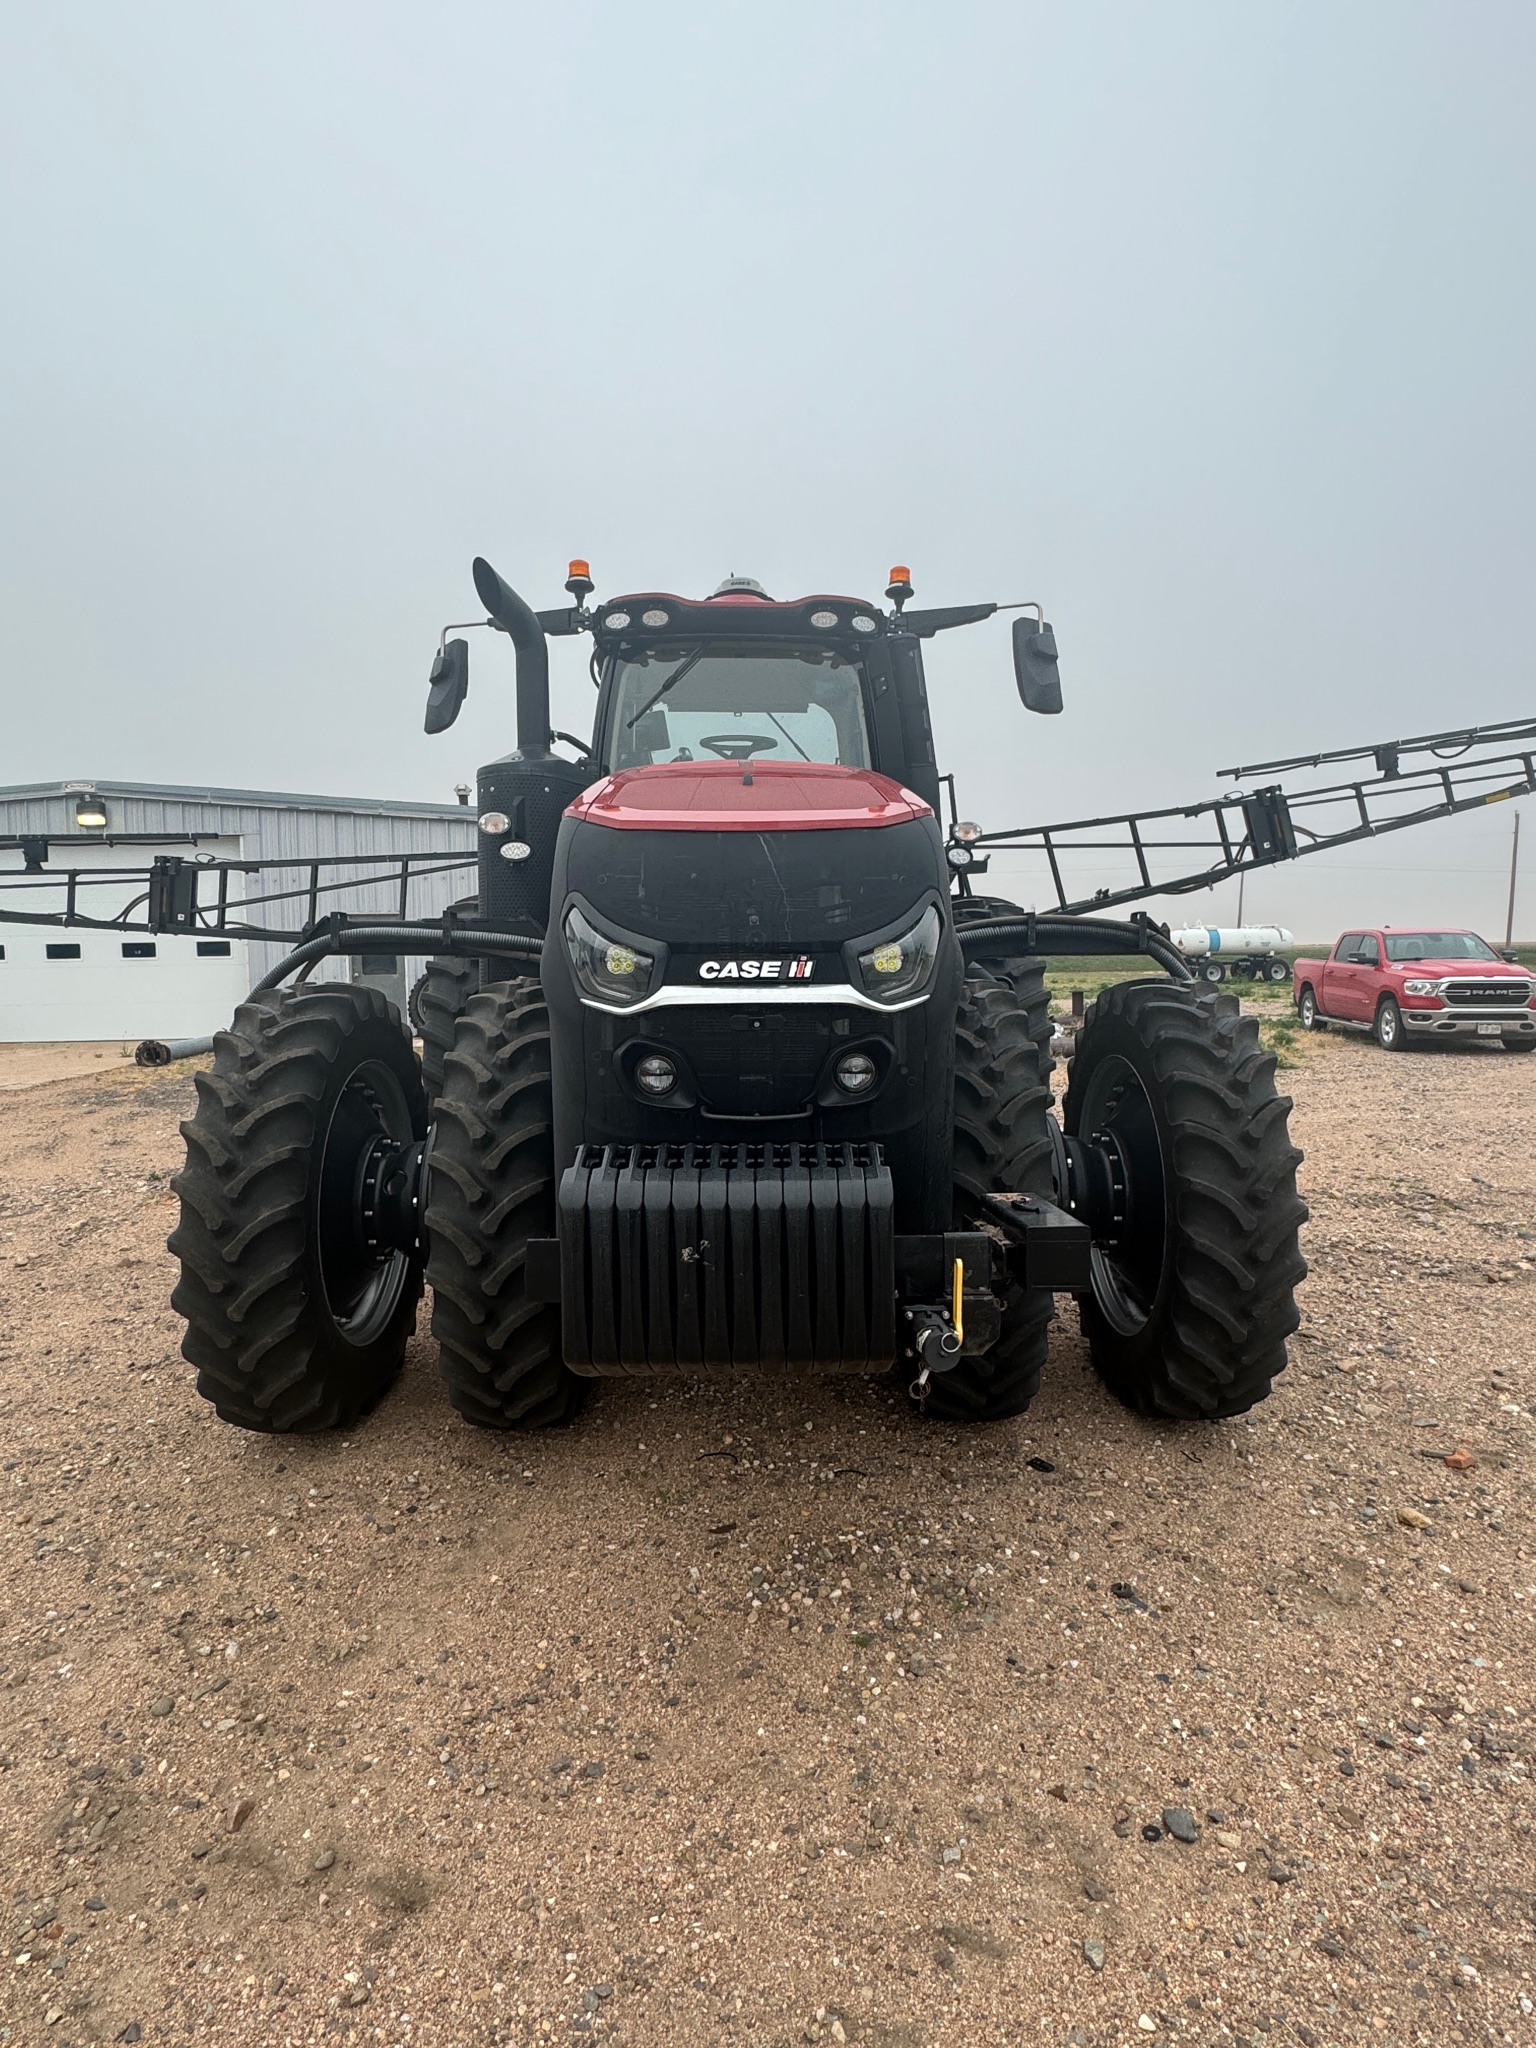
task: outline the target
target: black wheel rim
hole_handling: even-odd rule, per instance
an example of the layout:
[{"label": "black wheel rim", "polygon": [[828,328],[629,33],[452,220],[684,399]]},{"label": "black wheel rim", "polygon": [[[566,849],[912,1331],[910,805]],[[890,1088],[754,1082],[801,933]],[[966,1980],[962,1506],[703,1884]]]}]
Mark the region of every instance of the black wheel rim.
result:
[{"label": "black wheel rim", "polygon": [[1119,1335],[1132,1338],[1147,1327],[1162,1287],[1166,1258],[1167,1196],[1165,1162],[1152,1103],[1137,1071],[1119,1055],[1110,1055],[1099,1064],[1088,1079],[1078,1127],[1083,1140],[1103,1157],[1114,1193],[1109,1227],[1092,1249],[1090,1262],[1094,1298],[1101,1312]]},{"label": "black wheel rim", "polygon": [[359,1349],[372,1344],[389,1327],[407,1283],[410,1260],[404,1252],[377,1241],[371,1199],[383,1156],[411,1145],[413,1135],[409,1110],[398,1077],[384,1064],[371,1060],[354,1068],[332,1104],[322,1147],[314,1240],[320,1281],[329,1314],[340,1336]]}]

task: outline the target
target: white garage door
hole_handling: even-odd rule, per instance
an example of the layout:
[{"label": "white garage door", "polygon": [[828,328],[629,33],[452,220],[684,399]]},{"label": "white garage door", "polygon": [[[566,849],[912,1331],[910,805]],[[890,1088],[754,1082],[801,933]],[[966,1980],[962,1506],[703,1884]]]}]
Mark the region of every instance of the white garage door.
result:
[{"label": "white garage door", "polygon": [[[222,1028],[249,989],[250,976],[244,941],[0,923],[0,1043],[202,1037]],[[60,869],[144,869],[158,852],[188,856],[187,845],[113,847],[97,844],[65,846],[55,839],[37,893],[6,894],[6,906],[42,912],[63,907],[64,889],[50,879]],[[79,909],[89,915],[112,917],[141,890],[128,881],[81,887]],[[239,858],[240,842],[232,839],[199,843],[198,857]],[[8,874],[22,868],[19,852],[0,852],[0,863]]]}]

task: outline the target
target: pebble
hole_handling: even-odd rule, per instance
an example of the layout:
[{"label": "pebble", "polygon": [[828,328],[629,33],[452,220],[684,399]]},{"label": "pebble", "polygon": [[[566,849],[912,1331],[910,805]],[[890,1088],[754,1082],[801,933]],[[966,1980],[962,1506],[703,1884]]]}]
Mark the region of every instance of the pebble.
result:
[{"label": "pebble", "polygon": [[170,1715],[174,1710],[175,1701],[172,1696],[166,1695],[158,1698],[152,1703],[149,1709],[151,1716],[158,1718],[164,1718]]},{"label": "pebble", "polygon": [[1228,1850],[1237,1850],[1241,1845],[1241,1837],[1236,1833],[1229,1830],[1217,1830],[1216,1839],[1219,1845]]},{"label": "pebble", "polygon": [[1093,1938],[1088,1938],[1083,1942],[1082,1954],[1095,1973],[1104,1970],[1106,1959],[1106,1951],[1103,1942]]},{"label": "pebble", "polygon": [[1157,1824],[1150,1823],[1143,1825],[1141,1831],[1142,1838],[1149,1843],[1157,1842],[1162,1839],[1163,1831]]},{"label": "pebble", "polygon": [[1150,2015],[1143,2013],[1138,2018],[1137,2025],[1138,2029],[1146,2033],[1152,2033],[1156,2031],[1156,2022]]},{"label": "pebble", "polygon": [[1162,1823],[1166,1832],[1181,1843],[1194,1844],[1199,1841],[1199,1829],[1190,1810],[1183,1807],[1165,1807],[1162,1813]]},{"label": "pebble", "polygon": [[255,1809],[255,1801],[247,1797],[236,1800],[229,1809],[228,1818],[228,1828],[231,1833],[238,1832],[243,1826]]},{"label": "pebble", "polygon": [[331,1848],[327,1848],[318,1854],[314,1859],[311,1867],[317,1873],[326,1871],[333,1867],[336,1861],[336,1852]]},{"label": "pebble", "polygon": [[1083,1892],[1088,1899],[1095,1902],[1106,1902],[1112,1897],[1108,1888],[1094,1879],[1085,1879],[1083,1885]]},{"label": "pebble", "polygon": [[1285,1865],[1277,1861],[1270,1864],[1267,1873],[1269,1880],[1279,1885],[1283,1885],[1293,1881],[1294,1873]]}]

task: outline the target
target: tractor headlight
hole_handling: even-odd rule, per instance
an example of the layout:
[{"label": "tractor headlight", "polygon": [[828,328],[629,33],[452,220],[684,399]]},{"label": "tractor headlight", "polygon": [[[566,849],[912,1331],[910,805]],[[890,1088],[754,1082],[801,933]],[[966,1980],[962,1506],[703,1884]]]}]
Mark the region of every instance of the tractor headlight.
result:
[{"label": "tractor headlight", "polygon": [[1433,981],[1422,979],[1406,979],[1403,984],[1404,992],[1409,995],[1426,996],[1436,993],[1436,985]]},{"label": "tractor headlight", "polygon": [[882,942],[856,956],[859,981],[867,995],[880,1002],[893,1003],[912,997],[925,986],[935,967],[942,931],[939,910],[931,904],[910,928],[896,938]]},{"label": "tractor headlight", "polygon": [[654,954],[600,932],[574,905],[566,914],[563,927],[566,945],[578,983],[586,993],[605,1003],[629,1006],[648,996],[656,976],[657,960]]}]

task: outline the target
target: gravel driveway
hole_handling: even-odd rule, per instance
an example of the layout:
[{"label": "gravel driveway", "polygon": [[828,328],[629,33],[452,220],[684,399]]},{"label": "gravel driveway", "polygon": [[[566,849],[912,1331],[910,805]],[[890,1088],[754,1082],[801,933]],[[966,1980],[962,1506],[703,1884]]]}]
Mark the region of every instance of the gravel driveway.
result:
[{"label": "gravel driveway", "polygon": [[1536,1064],[1498,1051],[1400,1056],[1334,1037],[1307,1041],[1289,1074],[1311,1214],[1304,1326],[1281,1392],[1250,1419],[1211,1428],[1146,1426],[1097,1388],[1065,1304],[1040,1402],[1023,1422],[971,1433],[914,1422],[878,1383],[605,1385],[569,1433],[516,1441],[475,1433],[450,1414],[425,1340],[382,1411],[349,1439],[254,1439],[215,1423],[179,1361],[165,1250],[188,1073],[115,1070],[0,1095],[0,1367],[6,1506],[0,1597],[0,1851],[9,1888],[0,2042],[618,2044],[854,2042],[872,2048],[1050,2043],[1448,2044],[1534,2042],[1532,1430],[1536,1430]]}]

